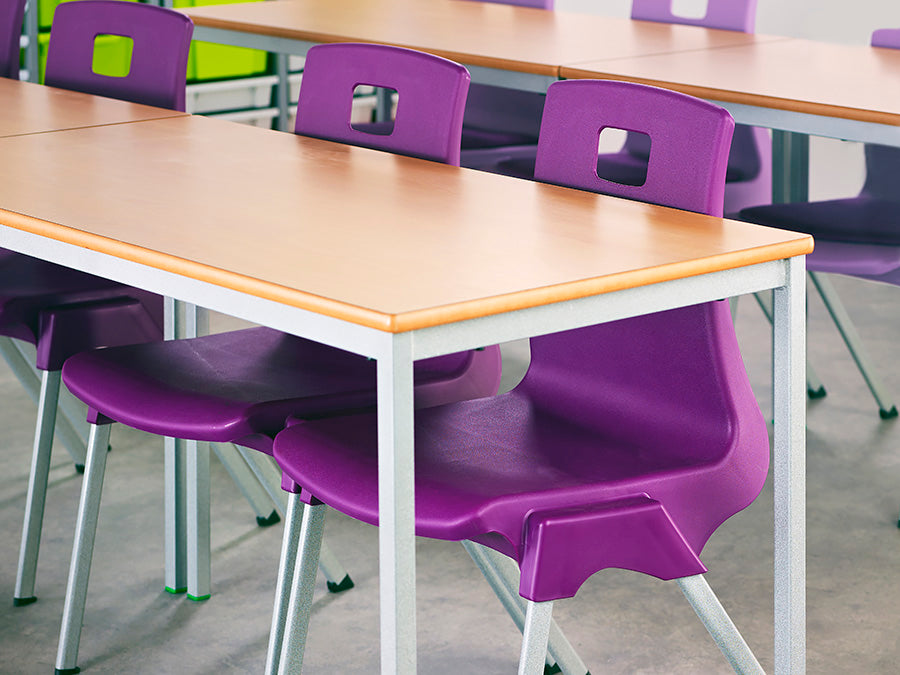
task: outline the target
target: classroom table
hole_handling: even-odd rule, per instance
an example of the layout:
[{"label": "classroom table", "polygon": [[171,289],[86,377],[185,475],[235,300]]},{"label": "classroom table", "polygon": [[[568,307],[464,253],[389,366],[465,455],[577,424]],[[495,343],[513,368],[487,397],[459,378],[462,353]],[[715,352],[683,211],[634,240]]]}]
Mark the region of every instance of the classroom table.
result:
[{"label": "classroom table", "polygon": [[805,201],[808,197],[808,136],[813,135],[863,142],[900,146],[900,89],[892,84],[900,74],[900,50],[857,45],[840,45],[797,39],[723,47],[713,50],[672,53],[662,57],[650,55],[617,59],[598,58],[588,62],[564,64],[559,71],[563,79],[585,78],[618,79],[660,86],[707,99],[726,107],[739,122],[773,129],[773,198],[777,201]]},{"label": "classroom table", "polygon": [[[281,54],[303,55],[315,43],[342,42],[373,42],[416,49],[454,60],[468,67],[474,82],[542,92],[558,78],[560,65],[602,58],[614,58],[710,49],[786,39],[775,36],[766,36],[672,24],[558,12],[486,2],[451,0],[362,0],[282,0],[181,9],[195,23],[194,39],[255,48]],[[287,86],[279,86],[278,103],[283,124],[287,119],[287,91]],[[277,60],[280,78],[285,81],[287,71],[284,57]]]},{"label": "classroom table", "polygon": [[805,297],[804,256],[813,249],[810,236],[737,222],[204,118],[187,116],[0,139],[4,161],[0,183],[0,245],[377,359],[382,673],[413,673],[416,669],[412,362],[418,359],[771,288],[775,288],[775,429],[776,545],[778,549],[776,658],[782,671],[802,671],[804,630]]}]

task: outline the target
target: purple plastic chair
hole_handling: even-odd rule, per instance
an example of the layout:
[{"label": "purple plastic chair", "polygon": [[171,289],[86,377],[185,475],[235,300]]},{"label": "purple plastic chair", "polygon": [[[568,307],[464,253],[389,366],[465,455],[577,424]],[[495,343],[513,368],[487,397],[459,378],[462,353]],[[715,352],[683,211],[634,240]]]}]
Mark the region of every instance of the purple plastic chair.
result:
[{"label": "purple plastic chair", "polygon": [[[730,213],[746,207],[771,203],[771,142],[767,130],[737,124],[733,137],[726,176],[725,199],[725,210]],[[695,19],[676,15],[671,10],[672,0],[633,0],[631,19],[693,25],[751,33],[754,29],[757,0],[710,0],[705,17]],[[621,151],[599,155],[597,163],[598,174],[616,182],[633,185],[641,185],[646,175],[649,150],[647,136],[628,134]],[[527,179],[534,177],[535,148],[527,147],[508,147],[501,151],[482,153],[474,151],[464,156],[463,165]]]},{"label": "purple plastic chair", "polygon": [[[34,587],[62,364],[68,356],[86,349],[162,339],[163,317],[162,298],[145,291],[5,250],[0,257],[0,335],[35,344],[37,352],[36,366],[42,373],[34,447],[14,601],[17,606],[35,602]],[[46,83],[59,87],[176,109],[184,111],[187,54],[193,28],[192,22],[182,14],[147,5],[106,0],[83,0],[76,3],[65,3],[57,9],[51,33],[46,71]],[[95,35],[103,33],[130,36],[134,41],[131,73],[123,78],[96,75],[91,71]]]},{"label": "purple plastic chair", "polygon": [[[416,534],[447,540],[472,540],[513,558],[521,569],[520,595],[529,600],[529,620],[519,673],[541,673],[552,600],[574,595],[587,577],[609,566],[629,569],[678,582],[706,625],[728,626],[717,641],[732,663],[744,672],[763,672],[701,575],[706,569],[697,556],[718,525],[756,499],[767,474],[769,447],[766,426],[752,393],[737,344],[727,302],[719,301],[531,339],[532,364],[521,383],[507,394],[417,411],[415,420]],[[720,216],[732,119],[722,108],[678,93],[624,82],[578,80],[554,83],[548,91],[537,157],[536,177],[541,180]],[[298,673],[305,641],[310,591],[300,580],[314,562],[323,503],[364,522],[378,524],[376,415],[298,422],[275,437],[274,452],[293,498],[305,502],[309,539],[300,543],[290,620],[297,630],[285,640],[282,660]],[[595,159],[599,131],[608,126],[644,131],[654,140],[644,186],[613,184],[596,176]]]},{"label": "purple plastic chair", "polygon": [[[897,193],[897,182],[900,177],[900,148],[866,144],[865,149],[866,180],[857,197],[810,202],[775,204],[742,209],[737,217],[750,222],[809,233],[816,238],[816,249],[807,258],[807,270],[879,407],[881,419],[897,418],[898,412],[832,284],[822,272],[843,274],[900,286],[900,198]],[[871,43],[873,47],[899,49],[900,45],[900,29],[879,29],[872,34]]]},{"label": "purple plastic chair", "polygon": [[[106,454],[104,448],[111,421],[161,435],[212,442],[231,442],[271,454],[273,438],[282,429],[289,414],[316,417],[374,408],[376,401],[376,363],[369,359],[263,327],[259,327],[191,339],[113,348],[78,354],[66,361],[62,377],[74,395],[87,403],[96,441],[89,445],[85,483],[97,486],[81,495],[84,525],[77,532],[56,672],[75,671]],[[460,131],[469,76],[465,68],[448,60],[410,50],[371,44],[334,44],[315,46],[308,51],[298,104],[296,133],[458,164]],[[501,364],[498,347],[493,347],[419,361],[414,370],[417,406],[433,405],[497,393]],[[366,133],[350,126],[353,89],[358,84],[388,87],[400,93],[393,134]],[[349,577],[328,584],[335,593],[353,585]]]},{"label": "purple plastic chair", "polygon": [[22,33],[25,4],[25,0],[0,0],[0,77],[5,77],[13,79],[19,79],[20,61],[20,37]]},{"label": "purple plastic chair", "polygon": [[[295,133],[451,164],[458,166],[461,128],[459,121],[463,115],[470,77],[463,67],[453,62],[410,50],[394,49],[375,44],[342,44],[326,49],[312,48],[307,55],[299,97]],[[395,90],[398,96],[396,117],[388,134],[377,125],[350,125],[354,88],[360,84]]]},{"label": "purple plastic chair", "polygon": [[[145,6],[138,13],[127,3],[120,0],[90,0],[90,10],[78,7],[81,3],[63,3],[55,10],[47,59],[45,84],[180,111],[185,109],[185,86],[188,55],[193,28],[192,21],[183,15],[153,6]],[[95,73],[93,69],[94,38],[102,34],[124,36],[133,40],[133,49],[129,73],[123,77],[112,77]]]}]

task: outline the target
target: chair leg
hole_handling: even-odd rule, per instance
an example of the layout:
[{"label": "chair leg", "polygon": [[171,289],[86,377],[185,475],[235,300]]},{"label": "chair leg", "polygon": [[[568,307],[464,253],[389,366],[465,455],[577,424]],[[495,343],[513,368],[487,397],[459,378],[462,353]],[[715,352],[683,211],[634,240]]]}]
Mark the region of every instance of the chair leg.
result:
[{"label": "chair leg", "polygon": [[[807,395],[812,399],[817,399],[825,397],[827,393],[822,382],[807,359],[806,366],[807,388]],[[757,293],[753,295],[769,323],[772,324],[774,319],[773,308],[771,297],[771,293]]]},{"label": "chair leg", "polygon": [[320,504],[311,506],[307,504],[303,510],[301,529],[297,549],[287,617],[285,623],[283,642],[278,671],[280,675],[295,674],[301,672],[311,610],[313,593],[324,526],[325,506]]},{"label": "chair leg", "polygon": [[518,675],[541,675],[544,671],[545,660],[552,617],[553,601],[541,602],[528,601],[527,606],[523,638],[518,671]]},{"label": "chair leg", "polygon": [[[0,355],[7,363],[16,378],[20,383],[30,398],[37,404],[40,398],[40,378],[33,364],[33,358],[29,359],[23,351],[32,346],[0,335]],[[85,452],[85,439],[74,426],[72,421],[63,409],[63,415],[57,417],[55,435],[62,441],[79,471],[83,471]],[[65,400],[62,390],[59,400],[60,404]]]},{"label": "chair leg", "polygon": [[[286,513],[286,493],[281,488],[281,472],[272,458],[260,452],[239,446],[235,446],[238,450],[275,503],[282,511]],[[338,559],[330,550],[327,544],[323,541],[319,561],[319,566],[327,581],[327,587],[330,593],[338,593],[353,588],[354,584],[348,573]]]},{"label": "chair leg", "polygon": [[195,441],[186,441],[186,524],[187,546],[187,598],[199,602],[208,599],[211,594],[210,490],[209,459],[209,448],[207,443]]},{"label": "chair leg", "polygon": [[[470,541],[462,541],[463,545],[520,631],[524,631],[526,606],[526,600],[518,594],[519,573],[516,564],[509,558],[491,549]],[[545,657],[545,674],[561,672],[567,675],[584,675],[589,671],[556,623],[551,622],[547,653]]]},{"label": "chair leg", "polygon": [[278,671],[290,597],[291,585],[296,561],[295,554],[299,544],[302,519],[304,508],[298,494],[289,494],[288,501],[276,588],[275,600],[265,668],[265,675],[275,675]]},{"label": "chair leg", "polygon": [[751,674],[762,675],[764,671],[717,598],[702,574],[681,578],[676,580],[683,593],[734,670],[740,674]]},{"label": "chair leg", "polygon": [[235,446],[212,443],[211,446],[217,457],[252,508],[256,515],[256,523],[262,527],[273,525],[280,521],[277,508],[278,504],[273,505],[266,491],[251,471]]},{"label": "chair leg", "polygon": [[823,301],[868,387],[879,406],[879,414],[882,419],[890,419],[898,416],[898,411],[877,372],[853,324],[836,291],[826,275],[814,272],[808,272],[809,276]]},{"label": "chair leg", "polygon": [[92,425],[89,440],[87,459],[76,523],[75,537],[65,599],[56,665],[56,675],[68,675],[80,672],[76,666],[95,536],[107,456],[110,431],[110,425]]},{"label": "chair leg", "polygon": [[51,454],[61,376],[61,371],[43,371],[38,406],[38,411],[26,502],[23,528],[14,597],[14,606],[24,606],[37,600],[34,590]]}]

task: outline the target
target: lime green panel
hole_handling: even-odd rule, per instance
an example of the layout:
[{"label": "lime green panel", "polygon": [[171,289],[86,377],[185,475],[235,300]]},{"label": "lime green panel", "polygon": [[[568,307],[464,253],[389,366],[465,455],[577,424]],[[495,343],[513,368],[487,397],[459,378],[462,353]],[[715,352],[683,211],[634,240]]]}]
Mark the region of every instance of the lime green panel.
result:
[{"label": "lime green panel", "polygon": [[[189,81],[203,81],[262,75],[267,73],[267,53],[263,51],[204,42],[193,41],[189,57],[187,73]],[[175,0],[175,6],[203,6],[221,4],[233,4],[248,0]]]},{"label": "lime green panel", "polygon": [[50,29],[54,12],[57,6],[67,0],[38,0],[37,9],[38,7],[38,19],[39,31],[45,31]]}]

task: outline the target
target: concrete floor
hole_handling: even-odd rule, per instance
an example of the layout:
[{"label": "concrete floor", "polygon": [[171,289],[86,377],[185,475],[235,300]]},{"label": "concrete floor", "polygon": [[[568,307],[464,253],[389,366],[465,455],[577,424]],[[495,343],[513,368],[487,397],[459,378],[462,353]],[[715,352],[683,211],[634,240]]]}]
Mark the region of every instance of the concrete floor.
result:
[{"label": "concrete floor", "polygon": [[[200,604],[162,592],[162,456],[160,439],[119,426],[114,429],[79,664],[87,674],[262,672],[282,526],[262,529],[220,465],[213,460],[213,597]],[[810,673],[897,673],[900,657],[900,533],[896,526],[900,495],[900,428],[878,418],[877,410],[817,298],[810,297],[810,354],[828,389],[828,397],[808,405],[808,660]],[[64,450],[55,453],[41,552],[36,605],[11,607],[35,407],[5,368],[0,370],[1,418],[7,434],[1,456],[5,470],[0,478],[0,525],[6,545],[0,548],[0,591],[9,599],[0,605],[0,673],[50,673],[53,667],[80,480]],[[726,673],[730,670],[675,585],[630,572],[607,570],[589,580],[574,599],[556,603],[555,617],[593,673]],[[420,540],[418,561],[420,673],[514,673],[520,636],[459,544]],[[377,530],[330,512],[326,538],[357,584],[355,589],[339,595],[329,595],[319,579],[305,673],[372,673],[378,670],[377,575]],[[768,672],[772,666],[772,495],[769,487],[753,505],[720,528],[703,552],[710,582]],[[893,288],[838,277],[835,281],[892,390],[900,395],[900,371],[894,367],[894,328],[900,328],[900,292]],[[738,327],[747,366],[764,410],[770,405],[768,334],[762,316],[751,299],[739,305]]]}]

